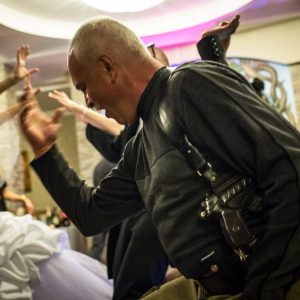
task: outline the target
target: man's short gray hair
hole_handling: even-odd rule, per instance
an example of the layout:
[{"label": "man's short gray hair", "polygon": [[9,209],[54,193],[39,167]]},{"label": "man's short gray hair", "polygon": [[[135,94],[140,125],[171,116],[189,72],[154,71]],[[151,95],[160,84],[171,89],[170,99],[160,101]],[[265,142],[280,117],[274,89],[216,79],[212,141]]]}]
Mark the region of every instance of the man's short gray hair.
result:
[{"label": "man's short gray hair", "polygon": [[71,41],[69,48],[69,55],[71,51],[74,56],[83,63],[88,63],[92,57],[101,53],[112,56],[116,60],[123,63],[134,64],[135,62],[139,62],[149,56],[148,52],[140,39],[132,30],[115,20],[108,18],[98,18],[89,21],[80,27]]}]

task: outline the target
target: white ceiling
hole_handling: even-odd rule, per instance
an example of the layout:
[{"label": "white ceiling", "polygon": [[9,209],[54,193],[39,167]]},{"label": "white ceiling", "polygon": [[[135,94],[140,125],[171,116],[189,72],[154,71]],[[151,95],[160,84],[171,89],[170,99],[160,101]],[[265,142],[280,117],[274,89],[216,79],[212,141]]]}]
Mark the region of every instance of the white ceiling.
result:
[{"label": "white ceiling", "polygon": [[[90,18],[101,15],[107,16],[115,18],[124,23],[135,31],[139,36],[145,36],[172,31],[193,26],[216,19],[243,7],[254,0],[232,0],[228,1],[220,0],[165,0],[160,4],[148,9],[139,12],[129,13],[110,13],[90,7],[83,0],[52,0],[48,1],[34,0],[19,1],[5,0],[0,0],[0,7],[2,24],[21,31],[47,37],[69,39],[73,36],[77,28],[85,21]],[[126,0],[130,2],[133,0]]]},{"label": "white ceiling", "polygon": [[[37,66],[42,70],[34,76],[39,85],[50,84],[65,80],[66,64],[66,54],[69,38],[82,22],[89,18],[99,15],[99,11],[83,4],[80,0],[50,0],[46,1],[36,0],[0,0],[0,61],[14,65],[16,49],[21,44],[30,44],[32,51],[28,64],[32,66]],[[212,26],[212,23],[219,21],[225,14],[227,19],[238,11],[241,15],[241,25],[239,30],[245,30],[252,27],[300,15],[300,0],[254,0],[249,4],[238,9],[244,0],[221,1],[217,0],[166,0],[163,4],[140,13],[110,14],[100,11],[101,15],[111,16],[127,24],[142,36],[153,35],[161,33],[202,24],[201,30],[207,26]],[[32,34],[34,32],[39,35]]]}]

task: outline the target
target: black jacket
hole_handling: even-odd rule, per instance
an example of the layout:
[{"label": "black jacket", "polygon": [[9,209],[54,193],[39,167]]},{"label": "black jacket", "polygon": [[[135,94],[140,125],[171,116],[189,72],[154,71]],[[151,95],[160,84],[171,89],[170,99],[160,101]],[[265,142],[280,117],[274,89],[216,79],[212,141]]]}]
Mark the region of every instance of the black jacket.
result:
[{"label": "black jacket", "polygon": [[[282,290],[294,280],[294,275],[300,265],[299,224],[300,218],[299,185],[300,138],[298,132],[276,112],[262,103],[249,84],[237,73],[221,64],[213,63],[196,63],[184,70],[176,71],[168,86],[166,101],[171,101],[185,126],[188,136],[213,165],[219,176],[220,181],[238,173],[252,178],[256,185],[257,197],[263,197],[263,213],[265,225],[261,226],[255,219],[260,219],[261,215],[253,217],[254,222],[249,222],[250,227],[259,238],[252,255],[246,280],[244,295],[245,299],[282,299]],[[197,217],[198,206],[210,188],[207,182],[197,176],[180,153],[168,140],[161,130],[157,117],[162,95],[159,89],[169,76],[170,70],[160,69],[153,77],[140,99],[138,114],[143,120],[143,128],[127,146],[123,158],[115,169],[101,183],[96,189],[89,187],[77,177],[54,147],[41,157],[33,161],[32,165],[55,200],[84,234],[91,235],[111,226],[140,209],[144,203],[151,213],[153,222],[165,249],[181,272],[187,277],[200,278],[208,271],[200,261],[217,248],[227,253],[231,252],[216,220],[202,221]],[[123,188],[119,191],[113,189],[117,185]]]}]

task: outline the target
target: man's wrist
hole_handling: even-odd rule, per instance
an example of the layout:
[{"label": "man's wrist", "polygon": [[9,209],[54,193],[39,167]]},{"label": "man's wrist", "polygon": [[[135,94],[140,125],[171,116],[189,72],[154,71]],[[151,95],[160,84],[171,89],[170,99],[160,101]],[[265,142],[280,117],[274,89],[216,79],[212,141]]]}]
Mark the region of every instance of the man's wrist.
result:
[{"label": "man's wrist", "polygon": [[36,159],[42,156],[47,152],[48,152],[49,149],[52,148],[53,145],[52,144],[41,148],[33,149],[33,150],[35,154],[35,159]]},{"label": "man's wrist", "polygon": [[198,52],[202,60],[208,60],[220,62],[224,63],[225,61],[224,50],[220,41],[219,37],[216,35],[208,35],[200,40],[197,44],[197,46]]}]

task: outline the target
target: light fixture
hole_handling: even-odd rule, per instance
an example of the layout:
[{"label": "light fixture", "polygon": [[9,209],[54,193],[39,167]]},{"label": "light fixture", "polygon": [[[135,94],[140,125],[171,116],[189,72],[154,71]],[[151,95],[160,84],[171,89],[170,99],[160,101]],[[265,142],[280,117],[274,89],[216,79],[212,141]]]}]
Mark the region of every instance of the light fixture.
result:
[{"label": "light fixture", "polygon": [[115,13],[136,12],[142,11],[158,5],[164,1],[165,0],[132,0],[128,1],[124,0],[84,0],[82,1],[88,5],[103,11]]}]

